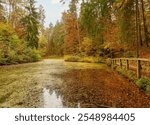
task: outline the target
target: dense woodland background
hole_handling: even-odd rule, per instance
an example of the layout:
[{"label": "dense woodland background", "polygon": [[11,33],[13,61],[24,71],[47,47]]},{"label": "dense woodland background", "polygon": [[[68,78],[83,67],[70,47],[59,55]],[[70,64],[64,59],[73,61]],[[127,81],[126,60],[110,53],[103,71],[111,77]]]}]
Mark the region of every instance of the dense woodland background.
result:
[{"label": "dense woodland background", "polygon": [[[62,19],[54,25],[50,23],[49,27],[44,27],[44,21],[45,17],[44,13],[44,9],[41,4],[37,9],[35,6],[36,0],[0,0],[0,63],[1,65],[5,64],[20,63],[37,61],[41,59],[41,57],[56,56],[63,56],[65,55],[78,58],[79,57],[102,57],[106,58],[119,57],[142,57],[149,58],[150,56],[150,0],[81,0],[70,0],[69,9],[62,14]],[[65,0],[61,0],[61,4],[65,4]]]}]

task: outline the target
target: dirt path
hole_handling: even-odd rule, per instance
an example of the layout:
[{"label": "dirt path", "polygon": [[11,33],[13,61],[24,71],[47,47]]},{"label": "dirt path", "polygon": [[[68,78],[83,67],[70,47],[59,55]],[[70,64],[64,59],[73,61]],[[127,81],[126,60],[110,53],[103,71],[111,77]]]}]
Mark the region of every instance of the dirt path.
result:
[{"label": "dirt path", "polygon": [[37,63],[33,63],[10,66],[6,66],[0,67],[0,107],[59,107],[57,108],[64,107],[124,107],[150,107],[150,97],[140,90],[135,84],[130,82],[126,79],[117,73],[112,71],[110,68],[103,64],[76,63],[67,63],[62,60],[44,60]]}]

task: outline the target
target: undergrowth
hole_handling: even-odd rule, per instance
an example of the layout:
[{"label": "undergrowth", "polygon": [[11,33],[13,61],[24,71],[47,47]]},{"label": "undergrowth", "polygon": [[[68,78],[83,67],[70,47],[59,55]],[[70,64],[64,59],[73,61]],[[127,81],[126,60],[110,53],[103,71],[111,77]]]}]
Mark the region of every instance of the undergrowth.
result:
[{"label": "undergrowth", "polygon": [[98,57],[88,56],[84,57],[76,56],[65,55],[67,56],[64,56],[64,60],[70,62],[81,62],[94,63],[100,63],[104,62],[102,58]]},{"label": "undergrowth", "polygon": [[150,94],[150,78],[146,77],[142,77],[139,79],[136,78],[136,74],[132,71],[128,71],[125,69],[120,68],[116,68],[119,73],[121,74],[135,83],[136,83],[136,84],[139,88],[143,90],[147,93]]},{"label": "undergrowth", "polygon": [[150,78],[144,77],[141,78],[136,81],[136,84],[143,90],[150,94]]}]

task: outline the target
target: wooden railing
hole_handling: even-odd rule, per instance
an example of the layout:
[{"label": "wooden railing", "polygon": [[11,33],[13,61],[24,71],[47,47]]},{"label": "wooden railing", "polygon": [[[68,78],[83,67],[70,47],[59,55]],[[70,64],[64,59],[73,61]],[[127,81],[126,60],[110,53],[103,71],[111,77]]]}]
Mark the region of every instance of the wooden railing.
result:
[{"label": "wooden railing", "polygon": [[141,62],[150,62],[150,59],[138,58],[115,58],[111,59],[111,65],[113,68],[116,64],[117,66],[118,61],[119,62],[119,66],[122,68],[123,67],[123,63],[121,62],[126,61],[126,66],[125,64],[126,70],[129,70],[129,61],[135,61],[136,63],[136,70],[137,78],[141,78],[141,74],[142,64]]}]

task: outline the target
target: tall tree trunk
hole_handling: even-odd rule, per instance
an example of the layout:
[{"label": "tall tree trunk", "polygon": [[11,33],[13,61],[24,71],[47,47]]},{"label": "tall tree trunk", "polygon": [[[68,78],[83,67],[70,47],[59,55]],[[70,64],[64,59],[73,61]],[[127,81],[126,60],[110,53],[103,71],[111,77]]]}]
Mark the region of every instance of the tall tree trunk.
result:
[{"label": "tall tree trunk", "polygon": [[138,59],[139,55],[139,9],[138,0],[134,1],[137,3],[135,3],[136,7],[136,39],[137,37],[136,42],[136,56]]},{"label": "tall tree trunk", "polygon": [[142,35],[141,25],[141,21],[139,17],[139,38],[140,46],[142,47],[143,46]]},{"label": "tall tree trunk", "polygon": [[141,6],[142,12],[143,23],[144,33],[144,43],[145,41],[147,48],[149,46],[148,43],[148,32],[147,28],[146,23],[145,13],[144,4],[143,0],[141,0],[141,4],[142,8]]}]

